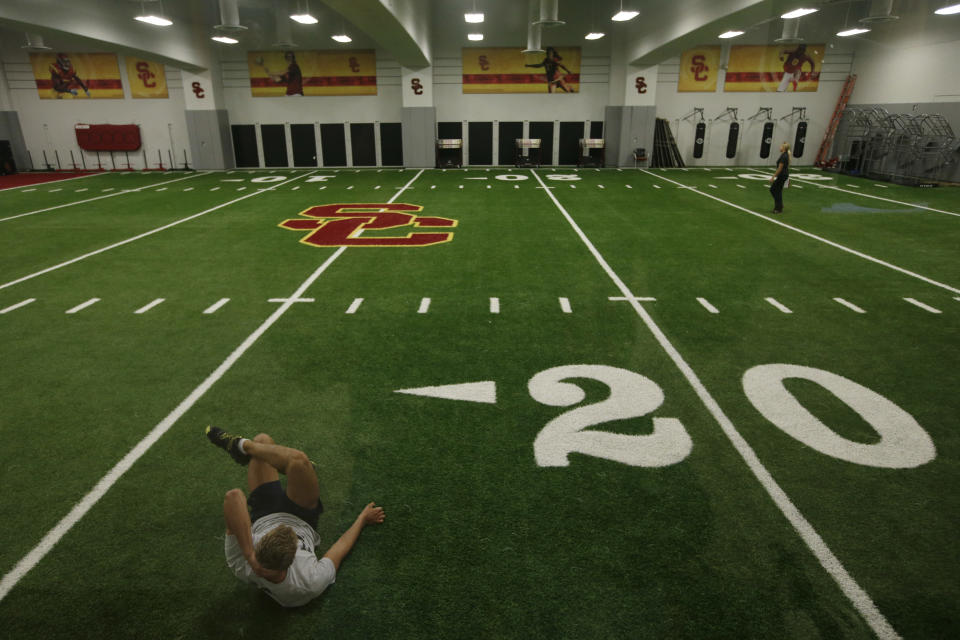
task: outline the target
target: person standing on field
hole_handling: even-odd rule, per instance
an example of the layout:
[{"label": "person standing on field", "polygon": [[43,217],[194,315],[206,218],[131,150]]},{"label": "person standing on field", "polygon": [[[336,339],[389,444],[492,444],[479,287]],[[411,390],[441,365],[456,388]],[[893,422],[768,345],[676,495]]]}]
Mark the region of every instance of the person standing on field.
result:
[{"label": "person standing on field", "polygon": [[789,177],[790,153],[790,145],[784,141],[780,147],[781,154],[777,161],[777,168],[775,173],[770,179],[770,191],[774,201],[774,206],[773,213],[782,213],[783,209],[782,193]]},{"label": "person standing on field", "polygon": [[[302,451],[276,444],[269,435],[262,433],[251,440],[227,433],[216,427],[206,427],[206,436],[213,444],[226,451],[240,465],[249,465],[247,476],[250,494],[249,503],[242,489],[232,489],[225,494],[223,509],[226,525],[225,552],[227,564],[239,579],[257,586],[285,608],[305,605],[334,583],[340,564],[352,549],[365,525],[384,523],[384,510],[372,502],[366,505],[350,528],[318,559],[313,547],[320,542],[316,529],[318,518],[323,509],[315,466]],[[288,477],[285,491],[279,479],[280,472]]]}]

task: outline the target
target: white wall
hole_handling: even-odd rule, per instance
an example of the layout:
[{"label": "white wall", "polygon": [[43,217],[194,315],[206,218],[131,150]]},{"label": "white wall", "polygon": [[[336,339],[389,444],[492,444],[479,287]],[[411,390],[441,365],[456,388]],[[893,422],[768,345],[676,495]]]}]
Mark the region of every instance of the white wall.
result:
[{"label": "white wall", "polygon": [[[824,60],[818,90],[814,92],[757,93],[723,92],[722,77],[715,92],[677,92],[680,58],[675,58],[659,65],[657,97],[657,117],[668,119],[685,163],[691,166],[717,165],[722,166],[766,165],[775,162],[779,143],[785,141],[793,146],[798,117],[780,119],[791,114],[793,107],[805,107],[808,124],[804,154],[795,161],[799,165],[813,164],[841,92],[844,81],[851,71],[854,56],[852,52],[828,48]],[[732,159],[725,158],[730,119],[713,122],[728,106],[738,109],[737,117],[740,122],[740,140],[736,157]],[[770,155],[766,160],[759,157],[764,117],[748,120],[758,112],[761,106],[773,108],[774,134]],[[707,121],[707,133],[703,157],[699,159],[693,158],[695,119],[683,120],[696,107],[702,107]],[[725,45],[721,55],[721,65],[725,68],[728,49]]]},{"label": "white wall", "polygon": [[[139,124],[143,149],[128,154],[132,169],[144,169],[144,149],[147,156],[147,166],[154,169],[159,163],[158,150],[161,154],[164,167],[169,165],[168,151],[172,148],[175,164],[182,167],[184,149],[190,162],[190,155],[184,111],[183,94],[178,70],[166,67],[169,99],[131,99],[124,57],[117,55],[125,99],[56,100],[39,98],[28,53],[6,43],[0,51],[3,72],[7,78],[11,108],[17,112],[26,145],[36,169],[42,169],[44,150],[50,164],[56,169],[55,150],[59,155],[62,169],[72,168],[69,155],[72,150],[77,167],[96,168],[96,153],[83,151],[78,147],[74,126],[79,123],[96,124]],[[114,152],[117,169],[126,167],[126,158],[122,152]],[[103,168],[113,169],[109,152],[100,152]]]},{"label": "white wall", "polygon": [[859,77],[850,104],[918,103],[925,102],[960,102],[960,40],[928,44],[917,44],[893,49],[864,42],[858,49],[853,71]]}]

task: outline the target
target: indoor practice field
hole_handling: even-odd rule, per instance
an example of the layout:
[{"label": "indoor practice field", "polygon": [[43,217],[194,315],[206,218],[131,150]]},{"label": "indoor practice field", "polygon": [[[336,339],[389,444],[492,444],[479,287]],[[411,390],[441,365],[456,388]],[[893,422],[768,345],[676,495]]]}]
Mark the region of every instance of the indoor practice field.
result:
[{"label": "indoor practice field", "polygon": [[[769,167],[677,169],[286,170],[105,174],[0,191],[0,514],[0,636],[14,638],[709,638],[949,638],[958,633],[960,405],[960,195],[951,188],[918,189],[800,168],[793,174],[782,215],[770,214]],[[224,563],[222,501],[227,489],[246,486],[245,471],[202,435],[207,424],[252,437],[261,431],[306,452],[318,467],[325,513],[320,517],[321,555],[370,500],[386,508],[386,523],[366,529],[328,592],[307,607],[288,611],[233,576]]]}]

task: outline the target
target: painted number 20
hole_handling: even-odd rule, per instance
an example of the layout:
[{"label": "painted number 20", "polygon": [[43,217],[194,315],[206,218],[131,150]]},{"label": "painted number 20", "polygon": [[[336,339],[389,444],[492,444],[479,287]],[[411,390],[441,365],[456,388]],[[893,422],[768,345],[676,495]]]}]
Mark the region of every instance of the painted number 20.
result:
[{"label": "painted number 20", "polygon": [[[844,377],[820,369],[786,364],[767,364],[750,368],[742,378],[746,396],[762,415],[790,436],[826,455],[862,465],[887,468],[912,468],[927,463],[936,456],[935,446],[927,433],[910,414],[885,397]],[[567,407],[581,403],[585,397],[583,388],[567,380],[590,379],[604,383],[611,391],[607,400],[571,409],[551,420],[539,433],[534,442],[536,464],[545,467],[569,466],[569,453],[579,453],[639,467],[660,467],[675,464],[685,459],[692,449],[692,439],[677,418],[654,417],[652,434],[630,435],[586,429],[612,421],[642,417],[658,409],[664,401],[664,392],[655,382],[635,372],[605,365],[566,365],[545,370],[532,377],[527,386],[533,399],[548,406]],[[860,415],[879,435],[879,441],[871,444],[854,442],[839,435],[801,405],[784,385],[785,379],[800,379],[814,382],[831,393]]]}]

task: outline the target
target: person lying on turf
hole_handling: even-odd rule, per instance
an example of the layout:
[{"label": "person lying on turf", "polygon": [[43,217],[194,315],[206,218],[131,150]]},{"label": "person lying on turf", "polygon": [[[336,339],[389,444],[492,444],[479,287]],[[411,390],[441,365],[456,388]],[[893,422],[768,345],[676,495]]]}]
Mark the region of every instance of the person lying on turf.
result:
[{"label": "person lying on turf", "polygon": [[[225,550],[227,565],[242,581],[253,583],[284,607],[301,606],[320,595],[335,579],[340,564],[354,546],[363,528],[369,524],[381,524],[385,518],[384,510],[372,502],[366,505],[350,528],[318,559],[313,548],[320,541],[316,529],[318,518],[323,509],[319,494],[319,485],[314,465],[302,451],[276,444],[269,435],[262,433],[251,440],[227,433],[216,427],[207,427],[206,435],[213,444],[227,451],[238,464],[249,465],[247,476],[250,494],[249,503],[242,489],[232,489],[225,494],[223,509],[226,525]],[[285,491],[279,477],[280,472],[288,477]]]}]

